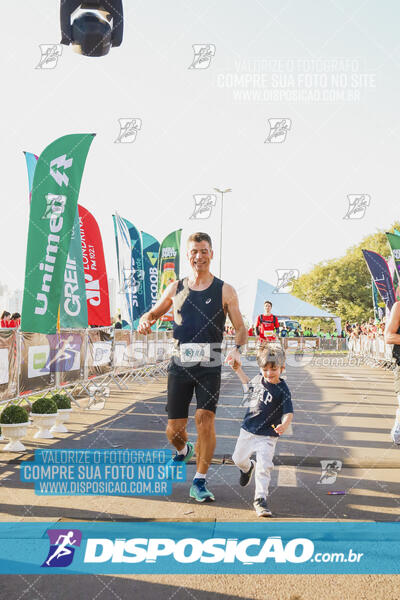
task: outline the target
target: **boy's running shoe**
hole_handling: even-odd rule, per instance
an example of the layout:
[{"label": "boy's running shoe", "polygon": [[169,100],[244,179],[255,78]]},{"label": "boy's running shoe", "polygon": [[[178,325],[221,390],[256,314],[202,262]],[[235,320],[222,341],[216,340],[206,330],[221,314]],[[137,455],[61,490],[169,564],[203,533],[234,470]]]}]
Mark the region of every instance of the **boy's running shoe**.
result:
[{"label": "boy's running shoe", "polygon": [[208,502],[215,501],[215,498],[212,492],[209,491],[206,486],[206,480],[202,478],[194,479],[192,485],[190,489],[190,497],[194,499],[199,502]]},{"label": "boy's running shoe", "polygon": [[240,477],[239,482],[240,486],[244,487],[248,485],[249,485],[250,482],[253,475],[256,464],[256,462],[252,459],[250,460],[251,464],[250,468],[248,472],[244,472],[240,469]]},{"label": "boy's running shoe", "polygon": [[[194,446],[190,441],[186,442],[187,447],[187,451],[186,455],[178,454],[177,451],[171,460],[166,463],[166,467],[172,467],[177,466],[182,463],[186,463],[193,457],[194,453]],[[169,469],[165,469],[167,470],[167,479],[172,479],[173,475],[173,470]]]},{"label": "boy's running shoe", "polygon": [[255,510],[258,517],[272,517],[272,513],[268,506],[267,502],[265,498],[256,498],[253,504]]},{"label": "boy's running shoe", "polygon": [[396,420],[394,425],[391,431],[391,436],[393,441],[396,445],[400,445],[400,423]]}]

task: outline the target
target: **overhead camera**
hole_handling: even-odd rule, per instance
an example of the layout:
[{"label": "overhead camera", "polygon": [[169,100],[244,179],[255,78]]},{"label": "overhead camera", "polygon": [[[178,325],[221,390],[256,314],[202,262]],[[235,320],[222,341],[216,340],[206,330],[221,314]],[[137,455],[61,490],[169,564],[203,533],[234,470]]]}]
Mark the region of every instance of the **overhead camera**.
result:
[{"label": "overhead camera", "polygon": [[106,55],[112,46],[120,46],[123,38],[123,13],[122,0],[89,0],[85,1],[79,0],[61,0],[60,14],[62,38],[61,43],[67,45],[72,45],[75,51],[86,56],[97,57]]}]

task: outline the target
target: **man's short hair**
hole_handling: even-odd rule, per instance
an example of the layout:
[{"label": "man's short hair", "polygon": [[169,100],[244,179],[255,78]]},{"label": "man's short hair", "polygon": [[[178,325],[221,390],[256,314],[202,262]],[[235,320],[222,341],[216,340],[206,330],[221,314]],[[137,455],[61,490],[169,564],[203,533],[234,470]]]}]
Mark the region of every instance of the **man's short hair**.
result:
[{"label": "man's short hair", "polygon": [[197,242],[206,241],[209,245],[211,249],[212,247],[212,242],[210,237],[207,233],[203,232],[197,232],[190,235],[187,241],[187,245],[191,242]]},{"label": "man's short hair", "polygon": [[264,303],[264,307],[267,303],[268,304],[271,306],[272,309],[272,302],[268,300],[267,299]]},{"label": "man's short hair", "polygon": [[275,343],[271,343],[264,346],[258,351],[257,358],[257,363],[261,369],[265,368],[269,364],[274,366],[285,367],[285,353],[280,344]]}]

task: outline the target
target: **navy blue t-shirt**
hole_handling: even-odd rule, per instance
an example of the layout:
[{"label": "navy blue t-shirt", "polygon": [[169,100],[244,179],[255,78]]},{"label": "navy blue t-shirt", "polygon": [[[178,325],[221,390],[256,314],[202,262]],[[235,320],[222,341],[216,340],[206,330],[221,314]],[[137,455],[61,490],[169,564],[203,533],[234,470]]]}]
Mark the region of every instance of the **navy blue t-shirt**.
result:
[{"label": "navy blue t-shirt", "polygon": [[266,381],[263,376],[258,375],[250,382],[253,386],[254,390],[250,399],[250,405],[244,417],[242,424],[242,428],[253,434],[266,436],[279,437],[272,427],[272,425],[276,426],[282,422],[282,415],[293,412],[293,408],[290,391],[285,381],[280,379],[278,384],[272,384]]}]

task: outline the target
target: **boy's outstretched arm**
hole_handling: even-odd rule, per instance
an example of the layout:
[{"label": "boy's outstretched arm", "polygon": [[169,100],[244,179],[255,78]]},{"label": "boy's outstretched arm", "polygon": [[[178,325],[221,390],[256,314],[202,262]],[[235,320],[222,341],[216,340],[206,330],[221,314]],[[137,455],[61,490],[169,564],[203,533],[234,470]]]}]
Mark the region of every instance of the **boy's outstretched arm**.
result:
[{"label": "boy's outstretched arm", "polygon": [[281,423],[274,427],[275,432],[281,435],[285,432],[291,423],[293,418],[293,413],[287,413],[283,415],[282,419],[282,423]]},{"label": "boy's outstretched arm", "polygon": [[239,378],[242,383],[242,384],[246,384],[251,380],[243,370],[241,365],[235,362],[234,365],[231,365],[233,370],[235,371]]}]

